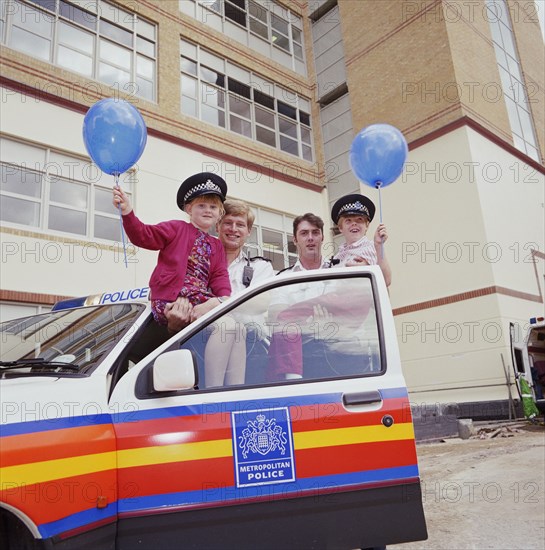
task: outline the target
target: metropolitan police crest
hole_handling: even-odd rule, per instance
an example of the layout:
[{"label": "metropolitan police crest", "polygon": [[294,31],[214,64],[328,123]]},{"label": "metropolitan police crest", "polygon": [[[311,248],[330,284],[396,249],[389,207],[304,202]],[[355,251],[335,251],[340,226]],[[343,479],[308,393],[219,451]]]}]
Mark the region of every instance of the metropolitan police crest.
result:
[{"label": "metropolitan police crest", "polygon": [[239,447],[242,451],[243,458],[247,458],[249,452],[258,453],[263,456],[277,449],[280,450],[281,455],[285,455],[286,449],[287,439],[282,427],[276,424],[276,418],[267,419],[263,414],[258,414],[255,420],[247,420],[247,428],[243,429],[242,433],[239,437]]},{"label": "metropolitan police crest", "polygon": [[269,484],[288,483],[296,480],[294,459],[293,436],[288,406],[273,407],[231,412],[231,416],[233,435],[233,449],[236,485],[238,488]]}]

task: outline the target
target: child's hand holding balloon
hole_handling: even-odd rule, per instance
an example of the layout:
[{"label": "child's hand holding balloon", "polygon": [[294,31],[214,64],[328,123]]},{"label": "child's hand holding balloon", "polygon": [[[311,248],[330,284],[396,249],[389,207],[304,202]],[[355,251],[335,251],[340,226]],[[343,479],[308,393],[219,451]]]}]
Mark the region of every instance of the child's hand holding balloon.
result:
[{"label": "child's hand holding balloon", "polygon": [[116,209],[119,209],[122,215],[127,215],[132,211],[132,207],[129,199],[123,190],[117,185],[113,187],[113,204]]}]

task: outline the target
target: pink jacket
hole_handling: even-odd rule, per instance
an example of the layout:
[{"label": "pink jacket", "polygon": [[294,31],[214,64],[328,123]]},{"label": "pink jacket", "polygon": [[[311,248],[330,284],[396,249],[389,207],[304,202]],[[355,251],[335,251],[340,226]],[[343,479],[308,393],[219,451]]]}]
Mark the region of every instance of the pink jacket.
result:
[{"label": "pink jacket", "polygon": [[[191,224],[180,220],[173,220],[160,223],[156,225],[147,225],[140,221],[132,211],[123,217],[123,224],[128,237],[134,245],[150,250],[159,250],[157,265],[152,274],[149,283],[152,299],[160,299],[173,302],[177,297],[185,279],[188,258],[197,235],[198,229]],[[209,287],[215,296],[227,296],[231,295],[231,289],[223,245],[217,238],[211,237],[210,241],[212,246],[210,262]]]}]

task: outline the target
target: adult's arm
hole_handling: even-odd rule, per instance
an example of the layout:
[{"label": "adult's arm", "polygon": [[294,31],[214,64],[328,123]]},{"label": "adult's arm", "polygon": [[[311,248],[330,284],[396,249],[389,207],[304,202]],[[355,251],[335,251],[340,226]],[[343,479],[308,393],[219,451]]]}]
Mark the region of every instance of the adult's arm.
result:
[{"label": "adult's arm", "polygon": [[387,259],[385,253],[383,256],[381,251],[379,249],[378,254],[378,264],[382,271],[387,288],[390,286],[392,278],[392,273],[390,265]]},{"label": "adult's arm", "polygon": [[219,239],[213,238],[212,243],[212,255],[210,269],[209,286],[215,296],[224,297],[230,296],[232,291],[227,266],[226,254],[224,248]]},{"label": "adult's arm", "polygon": [[274,270],[271,262],[264,260],[254,261],[249,264],[254,268],[254,273],[251,281],[250,286],[260,283],[271,278],[275,276]]},{"label": "adult's arm", "polygon": [[[250,315],[261,315],[268,311],[270,300],[270,291],[268,292],[264,292],[254,297],[237,308],[235,314]],[[262,259],[256,260],[249,263],[254,270],[254,272],[249,286],[250,288],[262,282],[275,276],[272,263]],[[237,272],[237,276],[241,275]]]}]

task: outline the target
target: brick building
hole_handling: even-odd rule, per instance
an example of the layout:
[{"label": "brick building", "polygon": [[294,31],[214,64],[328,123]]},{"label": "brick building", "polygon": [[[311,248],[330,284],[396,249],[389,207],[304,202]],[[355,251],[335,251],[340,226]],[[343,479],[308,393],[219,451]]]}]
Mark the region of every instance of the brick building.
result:
[{"label": "brick building", "polygon": [[[327,230],[324,254],[333,253],[338,240],[328,218],[330,205],[341,195],[362,189],[348,166],[348,149],[358,130],[377,121],[392,124],[404,133],[411,151],[402,178],[381,192],[382,215],[391,235],[386,248],[394,274],[391,293],[407,380],[415,403],[504,402],[508,395],[503,364],[511,369],[508,324],[514,321],[521,339],[528,317],[543,312],[544,232],[545,84],[543,42],[534,2],[511,0],[307,0],[3,0],[0,4],[1,121],[0,128],[2,279],[0,298],[4,319],[47,308],[58,298],[146,284],[156,255],[128,247],[128,267],[124,267],[117,214],[110,205],[111,178],[90,165],[80,133],[86,110],[104,96],[130,100],[145,117],[149,141],[137,167],[121,177],[140,217],[150,223],[180,216],[174,198],[181,178],[200,170],[216,171],[227,179],[230,195],[250,202],[258,215],[250,249],[271,258],[276,269],[293,263],[292,218],[307,210],[323,216]],[[363,189],[377,203],[377,190]]]}]

